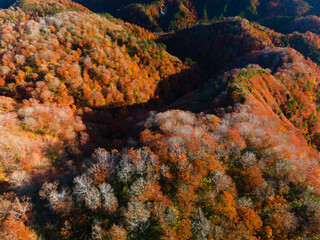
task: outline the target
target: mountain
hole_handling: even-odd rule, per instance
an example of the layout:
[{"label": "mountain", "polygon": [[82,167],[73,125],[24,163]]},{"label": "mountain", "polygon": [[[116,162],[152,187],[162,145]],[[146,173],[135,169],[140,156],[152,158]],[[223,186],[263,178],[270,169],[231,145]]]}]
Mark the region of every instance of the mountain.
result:
[{"label": "mountain", "polygon": [[[303,131],[308,140],[317,144],[318,129],[316,120],[318,117],[317,111],[318,85],[318,66],[309,59],[305,59],[301,54],[290,48],[283,48],[284,38],[288,41],[290,45],[302,48],[303,44],[308,46],[305,42],[299,43],[296,34],[284,36],[275,33],[258,25],[238,18],[207,25],[201,25],[185,30],[178,31],[177,33],[164,37],[164,41],[168,47],[168,51],[173,53],[181,58],[191,58],[200,63],[203,68],[213,76],[222,74],[235,68],[246,69],[246,66],[251,64],[258,65],[265,69],[278,78],[277,85],[270,88],[277,90],[273,93],[259,93],[264,95],[265,101],[271,100],[271,95],[275,94],[276,99],[273,103],[269,103],[276,113],[283,114],[287,118],[297,127]],[[251,74],[248,73],[249,76],[244,76],[243,83],[236,80],[241,86],[252,90],[258,88],[258,83],[247,86],[247,79]],[[203,103],[197,103],[201,110],[207,105]],[[310,58],[309,52],[301,52]],[[239,92],[244,94],[244,90],[238,89]],[[227,99],[220,101],[225,104]],[[272,81],[267,78],[270,85]],[[282,41],[281,45],[278,41]],[[280,87],[282,83],[284,86]]]},{"label": "mountain", "polygon": [[209,21],[226,17],[235,16],[240,16],[253,21],[258,21],[262,24],[278,31],[291,31],[292,27],[288,29],[285,25],[289,22],[290,26],[296,18],[320,14],[320,6],[318,2],[313,0],[283,0],[279,1],[269,0],[248,0],[244,1],[226,0],[202,0],[198,1],[190,0],[140,0],[142,1],[124,0],[117,1],[111,0],[77,0],[73,1],[69,0],[59,0],[43,1],[39,2],[34,0],[19,0],[17,1],[10,1],[0,2],[0,7],[7,8],[10,6],[22,8],[31,15],[35,14],[41,16],[51,13],[52,14],[63,10],[67,11],[72,10],[87,11],[82,5],[95,12],[103,13],[107,12],[126,21],[133,23],[153,31],[165,31],[184,28],[193,24],[199,21]]},{"label": "mountain", "polygon": [[[318,176],[320,170],[317,138],[318,134],[318,101],[319,69],[317,65],[293,49],[276,47],[272,41],[272,31],[239,18],[232,18],[217,23],[201,25],[163,37],[169,51],[182,58],[192,57],[207,74],[215,77],[168,106],[169,110],[157,113],[151,112],[148,118],[140,124],[140,148],[130,149],[121,153],[99,149],[94,152],[88,167],[81,175],[72,179],[73,184],[63,184],[60,191],[58,182],[42,185],[40,195],[61,219],[68,222],[68,233],[71,238],[76,238],[91,231],[77,227],[89,219],[95,219],[91,226],[92,237],[100,234],[106,238],[153,239],[184,239],[200,237],[204,238],[239,239],[245,237],[249,239],[282,239],[299,237],[310,239],[317,237],[319,229],[317,208],[319,183]],[[64,193],[66,197],[55,203],[55,196]],[[109,222],[97,222],[104,213]],[[83,218],[74,220],[75,215]],[[310,220],[305,216],[312,216]]]},{"label": "mountain", "polygon": [[258,21],[265,20],[269,22],[280,21],[282,22],[300,16],[315,15],[319,15],[320,11],[320,7],[318,2],[313,0],[283,0],[279,1],[269,0],[247,0],[243,1],[229,0],[170,0],[148,1],[132,1],[128,0],[116,1],[105,1],[99,0],[91,1],[78,0],[76,1],[94,11],[103,12],[108,12],[127,21],[143,26],[151,30],[164,31],[175,29],[183,28],[200,20],[205,20],[220,19],[224,17],[237,16],[245,17],[250,20]]},{"label": "mountain", "polygon": [[[202,1],[83,1],[76,3],[66,0],[18,0],[10,8],[0,10],[0,239],[172,239],[176,240],[197,239],[318,239],[320,235],[320,122],[320,42],[318,28],[319,17],[317,1],[288,0],[284,1],[224,1],[220,0]],[[114,18],[109,12],[130,22]]]},{"label": "mountain", "polygon": [[12,6],[15,8],[19,8],[29,15],[31,15],[44,16],[49,14],[53,14],[64,11],[81,11],[86,12],[90,11],[81,5],[69,0],[48,0],[44,1],[30,0],[17,0]]},{"label": "mountain", "polygon": [[[71,2],[42,1],[39,5],[32,1],[18,1],[13,8],[0,10],[1,26],[1,129],[1,191],[15,190],[24,193],[32,191],[37,183],[70,173],[81,166],[80,162],[68,161],[68,157],[78,159],[92,132],[98,132],[97,126],[80,117],[98,107],[108,109],[142,104],[157,96],[157,86],[159,82],[190,68],[174,57],[167,53],[162,45],[158,45],[153,41],[154,35],[149,31],[109,17],[109,19],[95,14],[89,13],[87,9]],[[10,227],[21,228],[21,232],[12,233],[9,229],[2,231],[1,239],[5,239],[9,236],[21,237],[33,236],[34,232],[18,221],[14,222],[10,221]],[[1,215],[1,226],[7,226],[2,220],[5,215]],[[65,13],[56,14],[56,11]],[[71,168],[66,167],[69,163]]]},{"label": "mountain", "polygon": [[[13,24],[22,12],[29,17],[28,10],[2,10],[6,13],[10,11],[13,17],[4,20],[1,29],[0,91],[2,96],[6,96],[7,101],[15,100],[17,106],[21,104],[34,105],[45,115],[55,114],[46,108],[61,108],[68,112],[64,115],[80,115],[91,111],[96,108],[109,109],[132,106],[146,103],[158,97],[158,86],[160,81],[167,81],[174,75],[180,75],[184,71],[191,71],[191,68],[185,65],[178,59],[167,53],[162,45],[158,45],[153,41],[154,35],[150,32],[141,28],[111,18],[109,19],[93,14],[80,11],[57,14],[53,16],[28,19],[18,25]],[[51,130],[51,126],[42,126],[38,133],[51,135],[60,139],[68,138],[68,136],[58,136],[57,130]],[[27,131],[35,127],[28,127],[28,123],[16,123]],[[13,112],[19,112],[20,107],[11,107]],[[57,124],[59,124],[65,120],[57,120]],[[74,128],[72,120],[70,129]],[[33,103],[27,103],[31,98]],[[38,110],[32,110],[35,114]],[[39,121],[45,121],[40,117]],[[182,78],[177,76],[173,79]]]},{"label": "mountain", "polygon": [[[44,102],[56,102],[85,107],[131,105],[146,102],[155,95],[156,88],[159,81],[181,71],[186,68],[178,59],[166,53],[164,48],[153,41],[153,34],[138,27],[127,24],[120,25],[105,18],[97,15],[74,12],[70,13],[58,14],[53,17],[42,18],[38,21],[31,20],[19,25],[19,30],[11,24],[2,25],[2,53],[0,74],[1,78],[1,90],[2,94],[22,99],[31,97]],[[17,39],[24,39],[18,42]]]}]

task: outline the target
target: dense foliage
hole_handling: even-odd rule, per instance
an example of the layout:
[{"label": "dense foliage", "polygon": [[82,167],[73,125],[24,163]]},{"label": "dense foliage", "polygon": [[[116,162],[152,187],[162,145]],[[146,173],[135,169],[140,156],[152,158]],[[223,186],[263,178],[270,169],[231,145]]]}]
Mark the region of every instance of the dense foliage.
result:
[{"label": "dense foliage", "polygon": [[[159,81],[179,72],[185,68],[179,60],[166,53],[164,48],[156,44],[152,39],[153,34],[138,27],[130,26],[122,26],[112,22],[103,17],[96,15],[72,12],[68,13],[58,14],[53,17],[47,17],[37,21],[28,21],[17,26],[12,23],[1,25],[1,54],[0,85],[2,94],[22,99],[31,97],[43,102],[56,102],[78,107],[117,106],[137,104],[146,102],[153,97]],[[145,36],[144,40],[139,36]]]},{"label": "dense foliage", "polygon": [[[318,29],[318,2],[313,0],[259,1],[177,1],[78,1],[93,9],[103,10],[107,6],[119,16],[126,14],[128,20],[153,30],[178,29],[194,24],[197,20],[217,17],[215,22],[206,21],[191,27],[166,34],[158,34],[115,18],[108,14],[96,14],[70,0],[20,0],[8,9],[0,10],[0,239],[161,239],[165,240],[210,239],[320,239],[320,68],[320,39]],[[272,30],[239,17],[223,18],[234,15],[240,15],[272,27]],[[279,27],[280,20],[286,21]]]},{"label": "dense foliage", "polygon": [[94,11],[102,11],[109,12],[130,22],[135,23],[153,30],[171,30],[183,28],[197,21],[204,21],[221,19],[232,16],[240,16],[255,21],[266,20],[268,25],[280,29],[287,18],[292,19],[300,16],[315,15],[319,15],[320,11],[320,6],[318,0],[245,0],[241,1],[235,0],[142,0],[138,1],[128,0],[75,0]]}]

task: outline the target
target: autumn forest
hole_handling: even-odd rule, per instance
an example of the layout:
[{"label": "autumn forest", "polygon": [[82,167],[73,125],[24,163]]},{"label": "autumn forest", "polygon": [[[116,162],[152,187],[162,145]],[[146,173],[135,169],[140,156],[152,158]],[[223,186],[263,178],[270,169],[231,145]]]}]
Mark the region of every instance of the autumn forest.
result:
[{"label": "autumn forest", "polygon": [[105,240],[291,240],[320,239],[320,3],[315,0],[67,0],[0,0],[0,239],[7,240]]}]

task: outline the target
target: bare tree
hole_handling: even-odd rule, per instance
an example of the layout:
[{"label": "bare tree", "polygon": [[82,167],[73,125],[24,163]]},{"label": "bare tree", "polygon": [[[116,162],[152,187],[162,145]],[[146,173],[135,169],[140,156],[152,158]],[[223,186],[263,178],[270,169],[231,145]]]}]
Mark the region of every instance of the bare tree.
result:
[{"label": "bare tree", "polygon": [[73,188],[73,192],[76,196],[79,202],[80,202],[84,201],[88,207],[88,208],[92,209],[96,209],[101,205],[101,201],[100,196],[98,189],[94,186],[92,181],[87,175],[83,174],[84,175],[79,176],[74,179],[75,187]]},{"label": "bare tree", "polygon": [[102,183],[99,187],[103,201],[103,207],[110,213],[111,213],[115,212],[118,206],[118,201],[113,192],[112,186],[110,184],[106,183]]},{"label": "bare tree", "polygon": [[11,213],[14,215],[17,220],[21,219],[22,220],[26,220],[27,218],[27,212],[29,212],[32,208],[31,198],[25,197],[21,200],[17,197],[16,197],[14,202],[12,205]]},{"label": "bare tree", "polygon": [[194,219],[193,219],[192,223],[192,227],[197,237],[197,239],[201,240],[205,240],[212,230],[212,227],[210,222],[204,215],[201,208],[199,208],[195,213]]}]

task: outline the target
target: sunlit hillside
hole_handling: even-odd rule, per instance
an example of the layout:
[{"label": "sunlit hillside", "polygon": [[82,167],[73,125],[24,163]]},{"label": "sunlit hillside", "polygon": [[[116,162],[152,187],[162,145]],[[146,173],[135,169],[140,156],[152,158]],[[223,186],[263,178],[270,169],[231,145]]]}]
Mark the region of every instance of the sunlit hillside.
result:
[{"label": "sunlit hillside", "polygon": [[120,1],[20,0],[9,2],[0,1],[0,62],[0,239],[9,240],[54,239],[131,240],[223,240],[227,239],[244,240],[320,239],[320,65],[319,3],[313,0],[257,1],[210,0],[206,1],[179,0],[157,1]]}]

